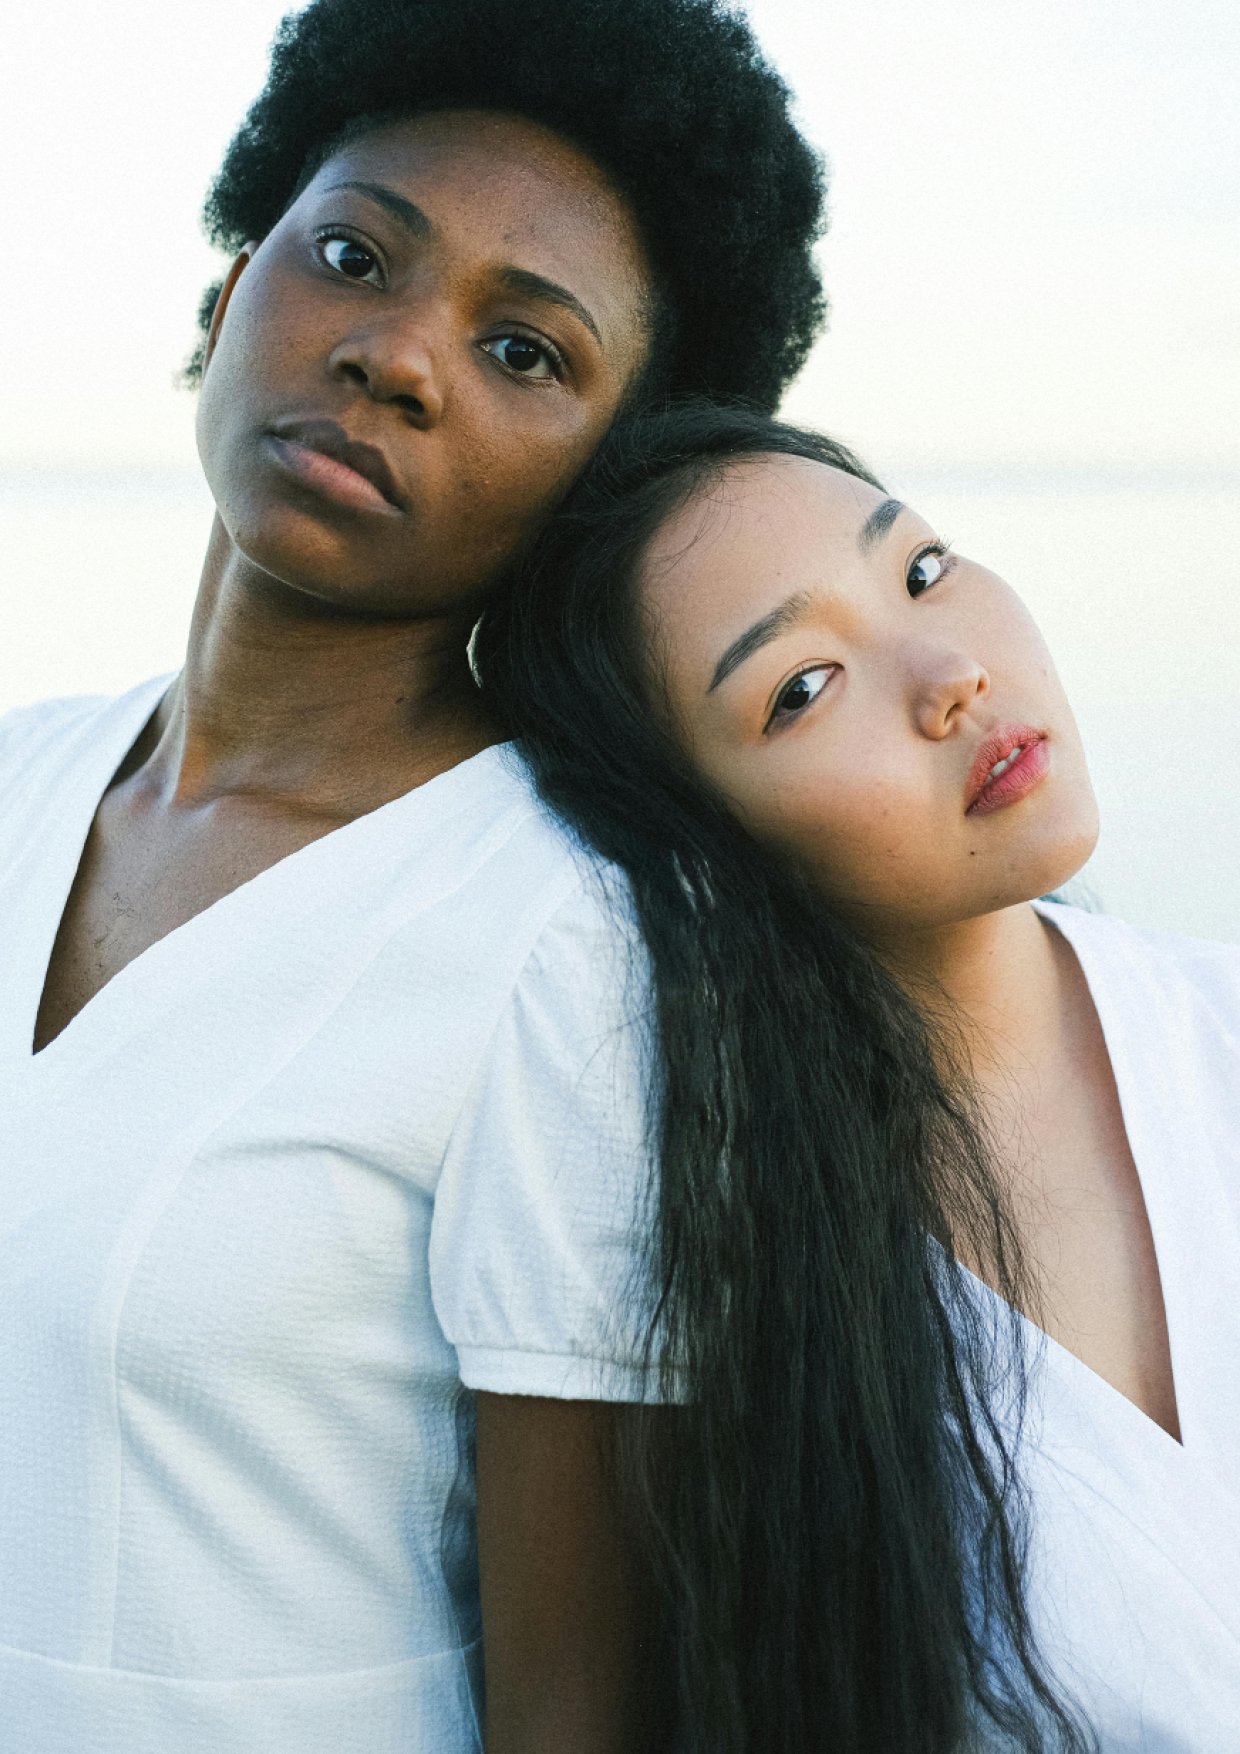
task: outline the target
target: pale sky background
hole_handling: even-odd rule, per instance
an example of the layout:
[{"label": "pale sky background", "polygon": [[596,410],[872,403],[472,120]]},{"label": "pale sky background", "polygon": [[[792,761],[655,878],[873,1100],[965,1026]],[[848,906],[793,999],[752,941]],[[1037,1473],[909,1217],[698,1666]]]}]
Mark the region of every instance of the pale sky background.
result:
[{"label": "pale sky background", "polygon": [[[797,93],[804,126],[830,156],[833,222],[822,256],[833,307],[830,330],[789,401],[789,412],[844,437],[965,550],[1009,576],[1043,623],[1082,719],[1103,799],[1107,834],[1089,875],[1106,906],[1170,926],[1240,939],[1240,792],[1230,760],[1240,725],[1240,7],[1229,0],[840,0],[752,0],[751,17]],[[172,381],[192,342],[197,297],[218,266],[196,228],[203,191],[230,135],[259,86],[281,5],[252,0],[6,0],[0,19],[0,202],[10,246],[0,297],[0,707],[52,693],[115,688],[178,662],[210,509],[194,470],[193,400]]]},{"label": "pale sky background", "polygon": [[[1240,5],[1225,0],[839,0],[752,0],[751,17],[799,95],[804,124],[832,159],[834,223],[823,254],[834,305],[832,332],[795,403],[890,459],[1220,471],[1240,469],[1240,323]],[[193,466],[190,400],[170,393],[170,373],[189,347],[198,292],[215,265],[195,223],[203,191],[238,120],[263,81],[267,46],[284,7],[258,0],[6,0],[0,23],[0,185],[14,250],[3,279],[1,464]]]}]

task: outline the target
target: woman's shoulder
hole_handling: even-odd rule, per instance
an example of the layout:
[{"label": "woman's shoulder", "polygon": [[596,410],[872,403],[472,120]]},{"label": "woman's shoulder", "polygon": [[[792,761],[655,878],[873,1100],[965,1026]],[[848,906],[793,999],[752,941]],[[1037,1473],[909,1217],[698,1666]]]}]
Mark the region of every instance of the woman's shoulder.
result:
[{"label": "woman's shoulder", "polygon": [[542,798],[529,768],[515,742],[495,746],[492,776],[504,797],[520,802],[526,858],[558,879],[552,887],[562,904],[557,907],[565,932],[588,931],[602,919],[631,921],[632,903],[628,881],[622,870],[599,854]]},{"label": "woman's shoulder", "polygon": [[1057,902],[1038,903],[1039,911],[1066,936],[1080,955],[1088,957],[1095,975],[1105,974],[1110,982],[1130,985],[1139,1002],[1161,1012],[1190,1003],[1210,1010],[1224,1031],[1240,1042],[1240,944],[1204,939],[1137,924],[1109,914]]},{"label": "woman's shoulder", "polygon": [[519,836],[520,848],[511,848],[506,883],[520,881],[523,895],[509,890],[509,904],[515,911],[528,904],[539,919],[520,978],[526,986],[549,982],[562,989],[578,979],[593,987],[626,984],[630,975],[644,964],[644,949],[628,879],[622,871],[588,846],[539,796],[526,767],[513,745],[504,748],[501,766],[505,784],[526,803]]},{"label": "woman's shoulder", "polygon": [[622,874],[587,847],[545,803],[513,744],[492,746],[396,801],[362,828],[353,850],[396,927],[378,964],[397,995],[436,969],[430,988],[461,981],[461,970],[468,969],[468,1007],[478,1029],[486,1030],[502,1008],[515,1004],[564,1021],[590,1010],[613,1011],[642,955],[627,883]]},{"label": "woman's shoulder", "polygon": [[26,774],[49,763],[54,766],[94,756],[110,738],[120,734],[128,746],[168,685],[169,676],[148,679],[119,695],[82,695],[51,698],[15,708],[0,715],[0,790],[20,780]]},{"label": "woman's shoulder", "polygon": [[78,696],[46,700],[12,709],[0,716],[0,809],[7,818],[13,809],[32,809],[41,797],[50,803],[61,790],[55,781],[67,763],[71,765],[78,750],[93,743],[92,729],[109,703],[105,696]]},{"label": "woman's shoulder", "polygon": [[108,697],[100,695],[83,695],[52,698],[12,708],[0,715],[0,765],[38,747],[95,716],[108,704]]}]

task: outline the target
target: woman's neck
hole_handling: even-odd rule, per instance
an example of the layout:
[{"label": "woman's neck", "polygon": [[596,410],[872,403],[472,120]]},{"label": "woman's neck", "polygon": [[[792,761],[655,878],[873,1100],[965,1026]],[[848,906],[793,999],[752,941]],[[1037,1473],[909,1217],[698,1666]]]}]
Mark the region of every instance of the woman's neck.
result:
[{"label": "woman's neck", "polygon": [[1066,975],[1064,949],[1029,902],[931,930],[887,934],[879,953],[903,985],[934,1015],[942,1017],[952,1031],[962,1031],[973,1075],[983,1087],[994,1082],[1007,1085],[1047,1064],[1057,1053],[1063,1038]]},{"label": "woman's neck", "polygon": [[137,759],[167,796],[185,804],[241,793],[297,812],[346,819],[363,814],[499,739],[474,683],[467,660],[468,616],[403,621],[349,616],[265,581],[236,552],[217,519],[192,621],[185,667]]}]

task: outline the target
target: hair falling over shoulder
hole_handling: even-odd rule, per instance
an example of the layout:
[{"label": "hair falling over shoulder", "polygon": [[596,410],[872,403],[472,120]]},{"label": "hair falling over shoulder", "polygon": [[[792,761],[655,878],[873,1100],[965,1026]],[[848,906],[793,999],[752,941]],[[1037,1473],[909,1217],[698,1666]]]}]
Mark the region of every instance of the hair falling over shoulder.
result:
[{"label": "hair falling over shoulder", "polygon": [[1084,1750],[1093,1743],[1040,1664],[1024,1597],[1026,1522],[1010,1435],[1023,1407],[1025,1366],[1016,1325],[956,1261],[977,1262],[1013,1309],[1029,1306],[1029,1288],[967,1081],[942,1074],[943,1042],[920,1009],[795,871],[756,843],[688,766],[649,708],[635,586],[643,551],[661,521],[735,458],[778,451],[872,476],[844,448],[744,411],[690,405],[618,429],[477,630],[478,675],[522,745],[544,797],[594,850],[625,872],[647,947],[657,1034],[658,1179],[649,1249],[658,1307],[652,1340],[680,1404],[640,1414],[621,1462],[668,1611],[685,1754],[944,1754],[965,1749]]}]

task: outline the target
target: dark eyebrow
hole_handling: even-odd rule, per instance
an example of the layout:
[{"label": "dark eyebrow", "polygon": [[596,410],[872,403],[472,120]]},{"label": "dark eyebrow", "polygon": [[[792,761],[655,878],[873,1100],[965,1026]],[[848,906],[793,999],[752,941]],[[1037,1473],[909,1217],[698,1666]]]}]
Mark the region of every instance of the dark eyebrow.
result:
[{"label": "dark eyebrow", "polygon": [[[589,310],[572,292],[555,282],[530,270],[510,266],[501,271],[500,280],[511,292],[562,308],[574,314],[595,338],[601,348],[603,343],[599,327]],[[346,181],[334,185],[327,191],[352,190],[368,196],[390,213],[416,237],[426,239],[434,236],[434,226],[426,214],[411,201],[384,185],[363,181]]]},{"label": "dark eyebrow", "polygon": [[862,555],[868,555],[888,532],[905,507],[898,499],[888,498],[880,503],[865,521],[858,535],[858,546]]},{"label": "dark eyebrow", "polygon": [[366,195],[383,207],[415,236],[424,239],[434,235],[434,228],[428,216],[416,205],[385,185],[362,181],[346,181],[331,186],[327,193],[343,190],[352,190]]},{"label": "dark eyebrow", "polygon": [[517,294],[557,306],[574,314],[595,338],[601,348],[603,343],[599,327],[588,309],[571,291],[535,272],[515,267],[508,267],[501,271],[500,279],[508,289]]},{"label": "dark eyebrow", "polygon": [[800,591],[786,598],[780,605],[753,624],[728,646],[717,664],[706,692],[711,693],[742,663],[798,620],[814,601],[810,591]]}]

